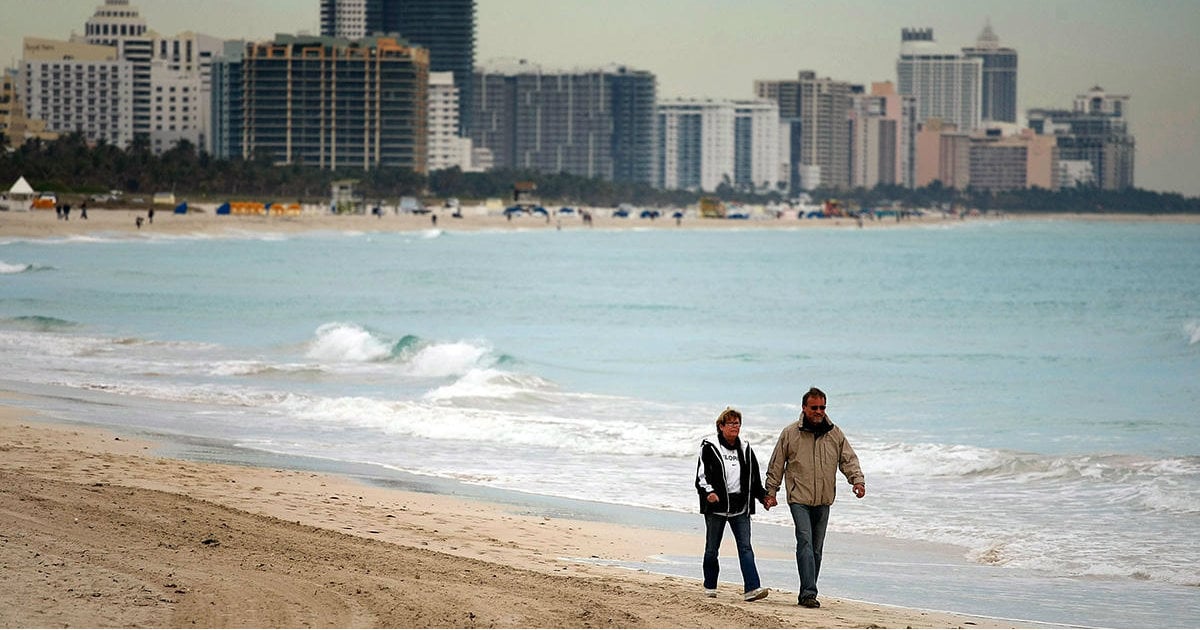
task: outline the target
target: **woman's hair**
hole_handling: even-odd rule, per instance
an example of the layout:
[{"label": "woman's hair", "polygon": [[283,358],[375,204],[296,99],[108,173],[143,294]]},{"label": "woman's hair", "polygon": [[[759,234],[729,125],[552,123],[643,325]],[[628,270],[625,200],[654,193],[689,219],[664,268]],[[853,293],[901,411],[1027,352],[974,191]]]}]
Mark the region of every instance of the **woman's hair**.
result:
[{"label": "woman's hair", "polygon": [[719,415],[716,421],[716,425],[719,427],[725,424],[728,420],[733,419],[737,420],[740,423],[742,419],[741,413],[731,407],[726,407]]}]

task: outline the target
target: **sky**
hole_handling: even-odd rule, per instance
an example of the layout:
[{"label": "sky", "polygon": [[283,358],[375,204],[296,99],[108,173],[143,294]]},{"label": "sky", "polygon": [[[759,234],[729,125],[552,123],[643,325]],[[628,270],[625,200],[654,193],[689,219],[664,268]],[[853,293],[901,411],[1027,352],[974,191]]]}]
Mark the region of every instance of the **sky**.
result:
[{"label": "sky", "polygon": [[[1146,189],[1200,197],[1200,36],[1200,0],[477,0],[476,62],[499,58],[525,59],[555,70],[621,64],[656,74],[660,98],[752,98],[754,80],[792,79],[803,69],[824,77],[866,85],[879,81],[894,81],[902,27],[932,27],[938,47],[949,53],[973,44],[988,21],[1003,45],[1019,53],[1018,111],[1039,107],[1071,109],[1074,97],[1098,85],[1111,94],[1130,95],[1130,126],[1137,143],[1134,185]],[[223,38],[270,39],[277,33],[319,33],[319,0],[131,0],[153,30],[168,36],[188,30]],[[0,66],[14,66],[20,60],[23,36],[63,39],[78,31],[103,0],[0,0]]]}]

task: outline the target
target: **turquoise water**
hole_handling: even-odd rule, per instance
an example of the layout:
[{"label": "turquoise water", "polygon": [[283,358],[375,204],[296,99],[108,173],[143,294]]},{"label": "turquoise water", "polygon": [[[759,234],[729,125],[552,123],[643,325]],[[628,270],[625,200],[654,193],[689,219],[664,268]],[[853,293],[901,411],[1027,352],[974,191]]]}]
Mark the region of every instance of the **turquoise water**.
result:
[{"label": "turquoise water", "polygon": [[[1064,579],[1084,594],[1038,613],[1037,620],[1131,626],[1200,624],[1200,546],[1194,541],[1200,500],[1200,224],[1098,223],[1008,220],[879,229],[528,231],[281,235],[10,240],[0,245],[0,375],[10,389],[52,395],[54,412],[76,420],[223,441],[264,452],[383,467],[494,488],[680,513],[693,511],[692,471],[699,441],[726,404],[745,412],[744,434],[766,458],[780,429],[798,415],[800,395],[813,384],[829,393],[829,412],[858,449],[871,493],[861,502],[843,492],[830,525],[833,532],[873,535],[899,543],[944,545],[969,565],[1003,577],[1016,589]],[[1091,622],[1097,605],[1128,592],[1158,604],[1116,620],[1107,611]],[[1016,616],[995,597],[981,596],[970,612]],[[786,532],[787,511],[774,511],[755,520]]]}]

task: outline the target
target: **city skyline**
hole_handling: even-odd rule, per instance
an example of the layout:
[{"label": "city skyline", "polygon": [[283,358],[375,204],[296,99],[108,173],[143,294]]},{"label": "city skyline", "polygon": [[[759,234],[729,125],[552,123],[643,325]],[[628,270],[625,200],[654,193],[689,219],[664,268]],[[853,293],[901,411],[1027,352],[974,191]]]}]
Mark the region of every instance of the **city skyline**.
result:
[{"label": "city skyline", "polygon": [[[1200,157],[1200,84],[1191,65],[1200,55],[1200,43],[1191,32],[1200,24],[1200,3],[1183,0],[1143,3],[1110,0],[992,1],[965,3],[949,0],[890,2],[831,3],[803,0],[657,0],[649,4],[623,0],[478,0],[476,61],[516,57],[554,69],[622,64],[657,75],[659,98],[753,98],[753,81],[794,79],[800,71],[868,86],[875,81],[895,81],[901,28],[932,28],[939,49],[953,54],[971,46],[989,21],[1002,46],[1014,48],[1021,58],[1018,73],[1018,122],[1030,108],[1070,108],[1075,97],[1098,85],[1110,93],[1130,95],[1130,128],[1137,141],[1136,187],[1200,197],[1200,179],[1194,176]],[[270,39],[277,33],[320,33],[319,0],[206,0],[187,4],[171,0],[130,0],[151,28],[166,36],[189,30],[222,38]],[[84,22],[104,0],[5,0],[6,18],[0,26],[0,66],[11,67],[19,61],[24,36],[63,39],[82,31]]]}]

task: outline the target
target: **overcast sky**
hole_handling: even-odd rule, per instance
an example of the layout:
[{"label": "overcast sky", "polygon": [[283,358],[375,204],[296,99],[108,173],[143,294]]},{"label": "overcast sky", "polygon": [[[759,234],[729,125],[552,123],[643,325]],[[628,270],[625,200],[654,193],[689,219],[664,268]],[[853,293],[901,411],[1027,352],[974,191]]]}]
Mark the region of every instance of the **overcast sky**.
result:
[{"label": "overcast sky", "polygon": [[[754,79],[792,79],[799,70],[813,70],[820,76],[869,85],[873,81],[894,80],[902,27],[931,27],[941,49],[951,53],[973,44],[988,19],[1003,45],[1019,53],[1018,106],[1021,115],[1030,107],[1070,108],[1074,97],[1097,85],[1114,94],[1129,94],[1131,127],[1137,142],[1135,184],[1139,187],[1200,197],[1200,59],[1200,0],[631,0],[477,0],[477,62],[494,58],[523,58],[555,69],[618,63],[655,73],[661,97],[751,98]],[[189,30],[224,38],[270,39],[275,33],[319,32],[319,0],[131,0],[153,29],[166,36]],[[11,67],[20,57],[23,36],[67,39],[72,31],[82,32],[84,23],[103,0],[0,0],[0,64]]]}]

